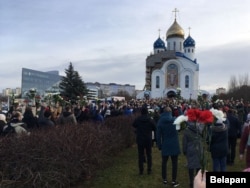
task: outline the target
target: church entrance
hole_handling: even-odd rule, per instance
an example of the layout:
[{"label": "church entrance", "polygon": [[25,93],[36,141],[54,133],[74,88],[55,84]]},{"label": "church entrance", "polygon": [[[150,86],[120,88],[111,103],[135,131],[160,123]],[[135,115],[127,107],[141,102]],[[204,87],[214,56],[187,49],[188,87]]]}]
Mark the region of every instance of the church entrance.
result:
[{"label": "church entrance", "polygon": [[170,98],[176,97],[176,93],[174,91],[170,91],[168,92],[167,93],[167,97]]}]

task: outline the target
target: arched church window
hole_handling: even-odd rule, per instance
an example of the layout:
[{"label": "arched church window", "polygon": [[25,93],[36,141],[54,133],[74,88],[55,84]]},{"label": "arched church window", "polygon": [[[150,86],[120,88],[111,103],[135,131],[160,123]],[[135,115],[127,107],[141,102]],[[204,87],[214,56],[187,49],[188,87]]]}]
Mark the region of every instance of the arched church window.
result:
[{"label": "arched church window", "polygon": [[168,50],[170,50],[170,42],[168,42]]},{"label": "arched church window", "polygon": [[190,53],[190,49],[188,47],[188,53]]},{"label": "arched church window", "polygon": [[192,53],[194,53],[194,49],[192,49]]},{"label": "arched church window", "polygon": [[174,40],[173,46],[174,44],[174,49],[172,50],[176,50],[176,42]]},{"label": "arched church window", "polygon": [[167,69],[166,73],[167,71],[166,79],[167,87],[178,87],[178,68],[176,64],[169,64],[167,68]]},{"label": "arched church window", "polygon": [[187,74],[185,77],[185,88],[189,88],[189,76]]},{"label": "arched church window", "polygon": [[180,51],[182,51],[182,42],[180,42]]},{"label": "arched church window", "polygon": [[160,88],[160,77],[158,76],[156,76],[156,88]]}]

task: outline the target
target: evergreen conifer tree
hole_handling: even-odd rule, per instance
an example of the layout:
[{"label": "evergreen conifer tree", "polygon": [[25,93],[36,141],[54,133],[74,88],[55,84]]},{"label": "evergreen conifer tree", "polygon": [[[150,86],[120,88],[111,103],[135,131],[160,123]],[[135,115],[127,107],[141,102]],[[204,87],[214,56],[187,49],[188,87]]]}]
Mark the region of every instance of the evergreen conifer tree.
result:
[{"label": "evergreen conifer tree", "polygon": [[61,82],[59,86],[61,93],[61,94],[66,100],[71,102],[73,104],[74,102],[75,104],[77,100],[81,100],[83,97],[87,95],[88,91],[84,82],[78,72],[74,70],[74,68],[72,64],[72,62],[70,62],[68,69],[65,69],[65,72],[66,76],[63,76],[61,80]]}]

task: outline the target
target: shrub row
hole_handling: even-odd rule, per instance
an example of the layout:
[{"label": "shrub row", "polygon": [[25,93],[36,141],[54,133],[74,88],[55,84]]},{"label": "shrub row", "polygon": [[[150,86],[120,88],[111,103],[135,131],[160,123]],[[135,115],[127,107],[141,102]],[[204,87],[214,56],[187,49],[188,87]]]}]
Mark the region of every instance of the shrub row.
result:
[{"label": "shrub row", "polygon": [[28,136],[17,137],[13,135],[1,138],[0,143],[0,187],[18,187],[22,188],[33,187],[39,188],[52,187],[70,187],[75,185],[80,182],[95,175],[97,169],[105,167],[112,162],[112,157],[121,150],[132,145],[135,140],[135,135],[131,124],[135,117],[128,117],[120,116],[107,119],[103,125],[88,122],[82,125],[72,126],[59,126],[44,130],[35,130]]}]

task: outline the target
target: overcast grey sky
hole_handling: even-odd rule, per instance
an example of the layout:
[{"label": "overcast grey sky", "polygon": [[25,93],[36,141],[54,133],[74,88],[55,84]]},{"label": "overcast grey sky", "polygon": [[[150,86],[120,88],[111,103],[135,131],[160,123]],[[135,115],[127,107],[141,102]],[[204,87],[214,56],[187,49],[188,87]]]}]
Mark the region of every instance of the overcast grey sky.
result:
[{"label": "overcast grey sky", "polygon": [[173,9],[178,8],[177,21],[185,31],[185,38],[189,32],[188,28],[191,27],[190,34],[196,42],[196,55],[200,68],[200,77],[199,82],[200,88],[212,92],[219,87],[227,87],[231,76],[237,76],[248,74],[250,69],[250,0],[237,1],[233,0],[177,0],[173,1],[167,0],[69,0],[0,0],[0,48],[1,80],[0,89],[21,87],[21,71],[22,67],[43,71],[58,70],[62,76],[70,61],[82,77],[84,82],[92,82],[126,84],[136,85],[136,89],[143,89],[145,82],[145,59],[153,50],[153,44],[159,34],[158,30],[161,29],[160,36],[165,39],[166,31],[172,24],[174,20]]}]

